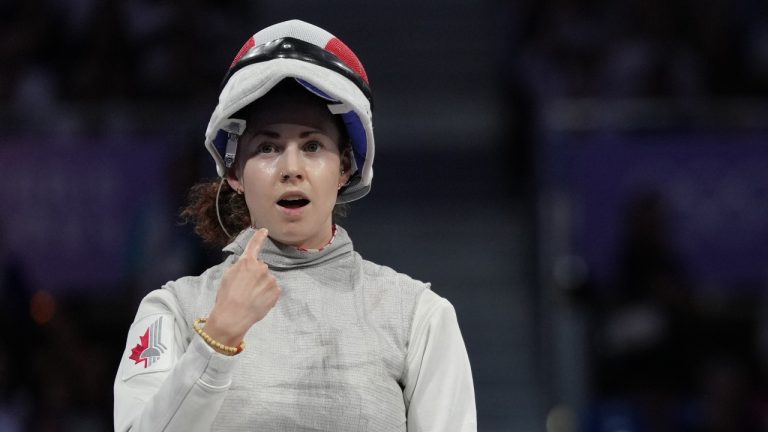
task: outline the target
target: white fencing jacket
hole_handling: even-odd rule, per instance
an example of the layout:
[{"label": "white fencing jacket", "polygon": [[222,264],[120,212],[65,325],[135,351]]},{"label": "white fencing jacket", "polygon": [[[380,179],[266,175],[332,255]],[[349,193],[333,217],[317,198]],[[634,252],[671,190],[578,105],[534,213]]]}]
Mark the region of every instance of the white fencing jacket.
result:
[{"label": "white fencing jacket", "polygon": [[222,274],[239,256],[255,230],[245,230],[224,250],[232,253],[224,262],[195,277],[186,277],[170,283],[144,297],[131,328],[115,381],[115,430],[120,431],[195,431],[199,430],[298,431],[477,431],[473,383],[469,361],[452,304],[431,291],[428,285],[362,259],[355,251],[346,232],[338,226],[334,240],[320,251],[302,251],[265,240],[260,256],[283,288],[281,298],[271,312],[246,334],[246,351],[231,357],[215,352],[192,330],[192,321],[210,313]]}]

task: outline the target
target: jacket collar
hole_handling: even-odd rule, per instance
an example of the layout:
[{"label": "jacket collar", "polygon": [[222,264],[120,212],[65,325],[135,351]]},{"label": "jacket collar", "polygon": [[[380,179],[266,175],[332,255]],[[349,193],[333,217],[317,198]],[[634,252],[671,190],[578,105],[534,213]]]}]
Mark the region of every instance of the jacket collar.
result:
[{"label": "jacket collar", "polygon": [[[324,262],[339,258],[353,251],[353,244],[346,231],[340,226],[336,225],[335,235],[330,243],[320,250],[300,250],[293,246],[283,244],[273,240],[269,237],[263,242],[259,258],[271,268],[276,269],[290,269],[311,266],[315,266]],[[223,248],[223,251],[231,253],[239,258],[248,242],[255,233],[255,229],[247,228],[240,233],[230,244]]]}]

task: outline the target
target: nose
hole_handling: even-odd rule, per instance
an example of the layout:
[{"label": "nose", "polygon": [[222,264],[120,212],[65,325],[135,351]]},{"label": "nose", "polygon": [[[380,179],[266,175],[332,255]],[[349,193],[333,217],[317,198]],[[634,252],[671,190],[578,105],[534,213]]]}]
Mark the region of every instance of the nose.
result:
[{"label": "nose", "polygon": [[299,151],[294,146],[290,146],[285,149],[284,153],[281,158],[280,177],[280,182],[286,182],[294,180],[302,180],[304,176],[304,172],[303,161]]}]

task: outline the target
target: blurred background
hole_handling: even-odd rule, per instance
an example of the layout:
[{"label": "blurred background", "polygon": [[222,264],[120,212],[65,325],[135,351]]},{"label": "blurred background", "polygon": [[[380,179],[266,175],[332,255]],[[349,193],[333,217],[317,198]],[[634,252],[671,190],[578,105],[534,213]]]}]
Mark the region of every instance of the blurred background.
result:
[{"label": "blurred background", "polygon": [[665,431],[768,431],[767,355],[768,351],[768,201],[768,10],[764,2],[747,0],[530,0],[421,3],[396,0],[367,2],[87,0],[4,0],[0,5],[0,401],[0,431],[99,431],[112,429],[112,382],[138,302],[146,293],[181,275],[197,274],[221,259],[220,251],[206,249],[177,216],[189,187],[197,180],[216,176],[202,139],[225,70],[244,41],[258,29],[284,19],[299,18],[327,28],[353,48],[366,66],[374,92],[377,156],[372,194],[353,205],[345,225],[363,256],[424,280],[455,305],[473,367],[480,431],[614,432]]}]

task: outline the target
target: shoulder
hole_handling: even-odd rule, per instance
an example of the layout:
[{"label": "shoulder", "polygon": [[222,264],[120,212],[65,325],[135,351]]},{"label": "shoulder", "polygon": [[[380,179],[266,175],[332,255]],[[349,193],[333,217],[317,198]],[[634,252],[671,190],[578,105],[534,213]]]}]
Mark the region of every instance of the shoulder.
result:
[{"label": "shoulder", "polygon": [[364,259],[362,259],[362,269],[363,277],[367,279],[384,282],[386,288],[394,288],[411,292],[417,294],[430,288],[430,283],[424,282],[413,278],[406,274],[397,271],[388,266],[380,265]]},{"label": "shoulder", "polygon": [[377,264],[363,259],[362,264],[362,283],[367,301],[370,306],[371,316],[375,317],[380,313],[387,319],[397,317],[403,332],[400,336],[402,344],[406,344],[412,325],[417,305],[424,294],[431,292],[431,284],[413,278],[406,274],[398,272],[387,266]]},{"label": "shoulder", "polygon": [[418,312],[422,317],[427,318],[435,316],[450,315],[456,316],[455,310],[452,304],[447,299],[442,297],[431,290],[427,290],[421,295],[417,306]]},{"label": "shoulder", "polygon": [[449,301],[430,290],[425,290],[419,298],[415,308],[411,337],[413,338],[416,333],[429,333],[428,329],[435,326],[442,327],[451,327],[459,325],[455,309]]}]

